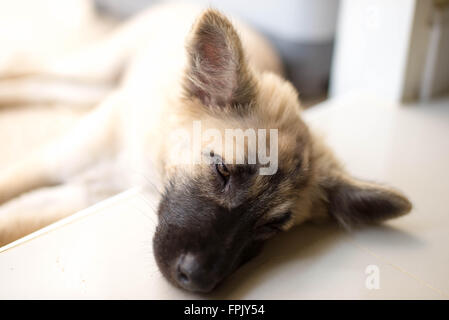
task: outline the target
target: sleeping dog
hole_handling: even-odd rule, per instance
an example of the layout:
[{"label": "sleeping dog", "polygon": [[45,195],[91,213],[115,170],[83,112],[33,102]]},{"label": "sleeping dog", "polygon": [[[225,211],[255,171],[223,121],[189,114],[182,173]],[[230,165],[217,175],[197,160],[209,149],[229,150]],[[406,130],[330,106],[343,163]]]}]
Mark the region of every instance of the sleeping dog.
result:
[{"label": "sleeping dog", "polygon": [[[159,192],[158,223],[153,241],[155,259],[163,275],[175,285],[191,291],[208,292],[237,268],[257,254],[264,242],[277,234],[306,221],[333,219],[346,228],[368,223],[376,223],[405,214],[411,210],[411,202],[399,192],[388,187],[356,179],[346,172],[326,144],[314,135],[303,120],[297,92],[293,86],[282,77],[282,66],[276,53],[265,39],[237,20],[232,23],[220,12],[210,9],[204,11],[184,4],[155,6],[125,24],[110,36],[80,53],[48,65],[39,65],[16,76],[14,81],[28,81],[46,77],[58,82],[77,80],[92,86],[119,77],[119,84],[76,127],[59,140],[0,173],[0,244],[4,244],[132,186],[149,183]],[[77,99],[76,91],[67,91],[66,99]],[[45,91],[45,99],[52,99],[52,91]],[[39,91],[33,98],[39,100]]]}]

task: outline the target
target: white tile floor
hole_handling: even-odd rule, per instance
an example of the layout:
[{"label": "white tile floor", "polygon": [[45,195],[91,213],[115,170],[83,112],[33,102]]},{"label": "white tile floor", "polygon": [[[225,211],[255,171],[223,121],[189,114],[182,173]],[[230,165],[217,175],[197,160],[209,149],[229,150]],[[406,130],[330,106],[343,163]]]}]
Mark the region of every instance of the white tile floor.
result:
[{"label": "white tile floor", "polygon": [[[132,190],[74,215],[56,224],[0,249],[0,298],[137,298],[172,299],[186,298],[323,299],[449,299],[449,210],[445,202],[449,194],[449,99],[443,99],[424,106],[417,105],[401,107],[385,104],[378,99],[361,95],[352,95],[308,110],[306,115],[312,126],[319,128],[351,172],[360,177],[385,182],[403,190],[412,200],[415,208],[410,215],[390,222],[383,226],[365,228],[348,234],[333,225],[304,225],[271,241],[261,255],[234,274],[213,295],[197,296],[174,288],[162,278],[153,260],[151,240],[156,218],[152,210],[151,197],[143,196],[141,190]],[[379,289],[369,290],[366,286],[366,267],[373,264],[379,268]]]}]

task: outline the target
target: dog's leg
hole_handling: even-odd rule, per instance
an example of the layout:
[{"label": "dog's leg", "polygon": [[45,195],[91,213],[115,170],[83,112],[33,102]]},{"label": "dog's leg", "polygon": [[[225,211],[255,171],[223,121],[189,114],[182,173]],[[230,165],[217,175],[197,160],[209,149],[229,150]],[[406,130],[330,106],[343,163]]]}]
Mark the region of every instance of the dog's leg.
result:
[{"label": "dog's leg", "polygon": [[81,81],[85,81],[91,83],[111,83],[118,79],[123,72],[128,60],[137,52],[142,45],[146,45],[153,34],[159,34],[160,31],[157,26],[158,12],[158,8],[152,8],[139,14],[128,21],[122,24],[101,39],[91,44],[85,46],[73,52],[58,59],[34,64],[28,64],[23,67],[17,63],[13,63],[8,66],[0,67],[0,79],[23,77],[34,75],[49,75],[63,79],[68,79]]},{"label": "dog's leg", "polygon": [[83,174],[76,178],[70,183],[57,186],[41,188],[24,194],[19,197],[15,198],[0,206],[0,246],[4,245],[69,215],[74,213],[117,193],[123,190],[119,177],[113,166],[107,165],[99,165],[88,172]]},{"label": "dog's leg", "polygon": [[89,83],[73,80],[50,77],[43,75],[2,79],[0,79],[0,106],[8,106],[28,104],[61,104],[71,106],[91,107],[99,103],[112,90],[112,86],[108,84],[98,83]]},{"label": "dog's leg", "polygon": [[15,240],[40,228],[58,220],[85,207],[85,192],[81,185],[64,185],[52,187],[42,188],[24,194],[0,206],[0,246],[4,245]]},{"label": "dog's leg", "polygon": [[129,61],[136,53],[142,45],[148,43],[151,36],[158,33],[153,21],[151,12],[145,12],[125,23],[99,41],[86,46],[58,59],[39,64],[29,65],[23,68],[16,64],[10,68],[0,68],[0,105],[10,105],[22,103],[48,103],[61,102],[78,105],[91,105],[96,103],[113,87],[119,84],[122,75],[126,73],[126,68]]},{"label": "dog's leg", "polygon": [[104,82],[112,81],[119,73],[128,52],[127,44],[121,38],[121,31],[124,25],[120,25],[99,38],[87,44],[80,46],[60,55],[49,58],[34,58],[32,51],[30,52],[16,54],[12,53],[5,56],[0,56],[0,75],[0,79],[6,79],[43,74],[72,79],[90,79],[95,81]]},{"label": "dog's leg", "polygon": [[19,162],[10,168],[0,171],[0,203],[5,202],[21,194],[36,188],[55,185],[65,182],[70,177],[77,174],[102,158],[111,158],[115,152],[116,114],[117,106],[121,103],[120,95],[116,93],[107,98],[103,103],[88,115],[74,128],[61,138],[47,146],[38,152]]},{"label": "dog's leg", "polygon": [[19,65],[9,68],[0,69],[0,106],[33,103],[67,103],[71,105],[95,105],[116,85],[120,75],[132,50],[127,42],[131,41],[131,33],[121,28],[97,42],[77,50],[72,53],[58,59],[44,63],[27,65],[23,69]]}]

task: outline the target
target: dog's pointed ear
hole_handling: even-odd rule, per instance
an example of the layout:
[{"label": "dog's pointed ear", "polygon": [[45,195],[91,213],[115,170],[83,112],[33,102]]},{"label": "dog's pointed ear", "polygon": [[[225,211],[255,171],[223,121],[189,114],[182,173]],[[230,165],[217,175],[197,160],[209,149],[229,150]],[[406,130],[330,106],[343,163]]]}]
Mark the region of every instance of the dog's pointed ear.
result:
[{"label": "dog's pointed ear", "polygon": [[327,197],[329,214],[333,217],[343,226],[348,229],[354,226],[373,223],[377,223],[406,214],[411,210],[412,205],[408,199],[399,192],[388,187],[362,181],[347,177],[342,176],[340,177],[334,177],[327,182],[324,187]]},{"label": "dog's pointed ear", "polygon": [[255,85],[253,77],[247,65],[241,42],[236,31],[228,19],[215,10],[207,9],[198,19],[194,25],[188,38],[186,46],[188,57],[188,63],[185,76],[184,87],[186,94],[190,97],[196,97],[206,106],[244,105],[250,102],[254,97]]}]

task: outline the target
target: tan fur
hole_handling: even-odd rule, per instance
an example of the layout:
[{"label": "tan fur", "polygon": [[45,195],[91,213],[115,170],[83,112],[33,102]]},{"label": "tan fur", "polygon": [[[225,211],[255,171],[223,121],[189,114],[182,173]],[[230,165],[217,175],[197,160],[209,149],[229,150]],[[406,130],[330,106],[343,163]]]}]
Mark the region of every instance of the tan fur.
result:
[{"label": "tan fur", "polygon": [[[269,217],[291,209],[294,218],[283,229],[307,220],[328,217],[328,199],[327,188],[340,179],[360,184],[348,176],[327,147],[311,133],[301,118],[301,110],[296,89],[282,77],[282,66],[274,50],[260,35],[238,22],[233,25],[217,11],[209,10],[198,16],[200,9],[188,5],[172,4],[155,7],[126,24],[101,44],[77,56],[83,58],[65,60],[37,71],[32,67],[33,73],[51,73],[62,78],[73,76],[78,79],[106,79],[109,83],[119,72],[123,74],[119,86],[76,128],[65,137],[48,148],[11,168],[0,171],[0,203],[6,202],[0,209],[0,244],[7,243],[77,210],[132,186],[146,184],[149,177],[160,188],[173,176],[204,180],[204,188],[208,188],[210,169],[204,165],[179,166],[171,161],[170,153],[190,158],[189,150],[177,149],[165,140],[173,130],[183,128],[189,131],[194,120],[201,120],[204,128],[215,128],[221,132],[228,128],[279,129],[279,168],[288,173],[301,163],[294,178],[280,181],[275,198],[271,200]],[[54,187],[54,194],[63,194],[72,201],[71,209],[57,202],[47,202],[34,208],[35,214],[26,216],[22,211],[29,210],[33,189]],[[255,197],[263,192],[270,184],[266,177],[256,176],[247,193]],[[228,206],[232,206],[232,195],[227,197],[210,196]],[[393,195],[403,198],[405,207],[400,213],[409,212],[409,202],[399,194]],[[90,73],[88,67],[97,64],[103,66]],[[99,63],[106,55],[111,56],[104,65]],[[126,61],[126,69],[116,69]],[[211,59],[205,62],[201,52]],[[42,217],[46,212],[53,212],[49,217]]]}]

